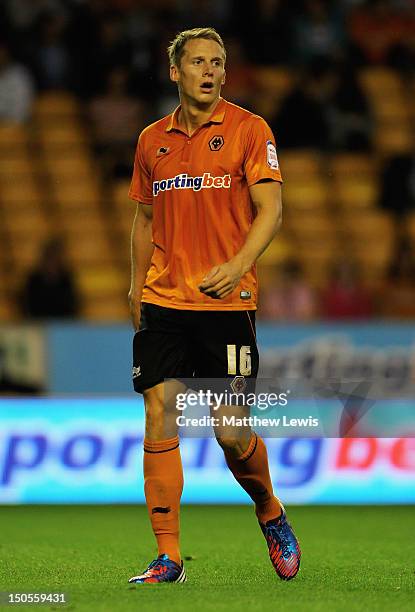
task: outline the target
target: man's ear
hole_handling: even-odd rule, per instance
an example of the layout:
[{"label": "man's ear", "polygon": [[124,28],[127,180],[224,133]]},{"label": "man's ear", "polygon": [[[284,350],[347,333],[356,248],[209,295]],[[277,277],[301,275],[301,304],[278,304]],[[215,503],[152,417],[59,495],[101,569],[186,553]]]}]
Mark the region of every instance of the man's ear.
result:
[{"label": "man's ear", "polygon": [[223,77],[221,83],[221,85],[224,85],[226,80],[226,72],[224,72]]},{"label": "man's ear", "polygon": [[179,72],[177,67],[175,66],[177,65],[174,65],[170,66],[170,78],[172,81],[177,83],[179,80]]}]

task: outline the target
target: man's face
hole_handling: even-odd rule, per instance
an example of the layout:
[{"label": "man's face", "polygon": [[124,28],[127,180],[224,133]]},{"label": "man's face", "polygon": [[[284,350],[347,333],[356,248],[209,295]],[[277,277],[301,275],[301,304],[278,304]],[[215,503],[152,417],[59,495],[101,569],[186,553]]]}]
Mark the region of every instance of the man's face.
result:
[{"label": "man's face", "polygon": [[202,105],[211,105],[220,95],[221,87],[225,81],[224,54],[222,48],[216,41],[208,39],[196,39],[186,42],[184,49],[184,53],[181,59],[180,66],[172,66],[170,69],[170,76],[172,81],[178,83],[181,95],[185,96],[197,104]]}]

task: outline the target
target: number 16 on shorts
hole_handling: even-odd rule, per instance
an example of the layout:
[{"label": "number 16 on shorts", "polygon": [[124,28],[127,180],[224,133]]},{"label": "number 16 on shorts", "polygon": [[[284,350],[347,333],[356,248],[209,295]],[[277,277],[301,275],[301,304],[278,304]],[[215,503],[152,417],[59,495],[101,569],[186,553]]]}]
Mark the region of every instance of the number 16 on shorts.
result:
[{"label": "number 16 on shorts", "polygon": [[[239,356],[237,354],[237,349],[236,345],[232,344],[227,344],[227,351],[228,373],[230,375],[235,375],[239,374],[243,376],[250,376],[252,367],[251,366],[251,346],[241,346],[239,352]],[[239,357],[239,373],[238,371],[238,357]]]}]

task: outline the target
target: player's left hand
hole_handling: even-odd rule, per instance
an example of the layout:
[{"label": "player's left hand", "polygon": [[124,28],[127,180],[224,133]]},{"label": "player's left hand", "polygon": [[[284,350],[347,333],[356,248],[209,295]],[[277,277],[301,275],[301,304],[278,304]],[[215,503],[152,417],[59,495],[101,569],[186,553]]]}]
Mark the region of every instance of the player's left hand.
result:
[{"label": "player's left hand", "polygon": [[240,263],[234,260],[231,260],[227,262],[212,268],[199,286],[200,291],[213,298],[218,299],[224,298],[231,294],[239,283],[243,273],[242,267]]}]

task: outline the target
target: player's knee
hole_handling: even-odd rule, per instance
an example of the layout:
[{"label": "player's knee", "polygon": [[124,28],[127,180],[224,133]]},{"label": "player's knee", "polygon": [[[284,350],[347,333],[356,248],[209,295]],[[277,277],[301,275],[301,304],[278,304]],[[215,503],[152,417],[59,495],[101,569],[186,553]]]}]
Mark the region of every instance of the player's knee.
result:
[{"label": "player's knee", "polygon": [[149,421],[157,421],[164,418],[164,406],[157,404],[149,404],[151,405],[146,405],[146,420]]},{"label": "player's knee", "polygon": [[144,391],[144,395],[146,418],[146,427],[145,425],[146,436],[154,440],[162,440],[173,437],[177,435],[177,424],[175,418],[176,414],[169,410],[169,405],[165,399],[165,395],[163,388],[153,387],[152,389]]},{"label": "player's knee", "polygon": [[235,450],[238,448],[239,442],[237,438],[233,437],[218,435],[216,437],[217,441],[221,447],[225,452],[227,450],[231,451]]}]

